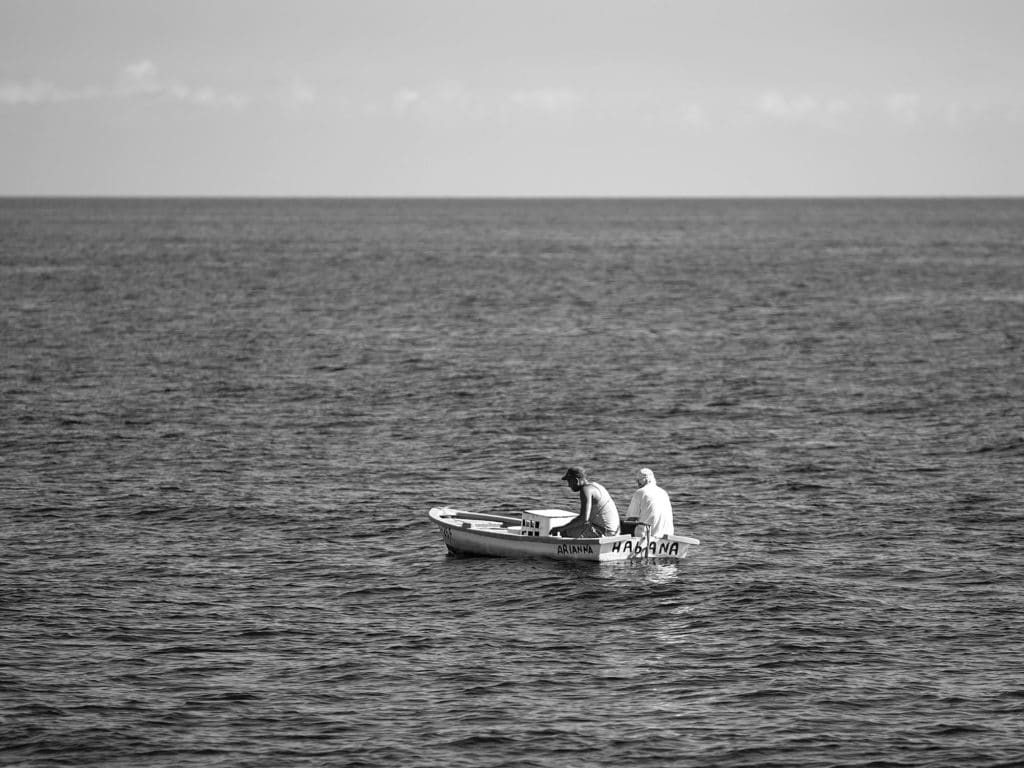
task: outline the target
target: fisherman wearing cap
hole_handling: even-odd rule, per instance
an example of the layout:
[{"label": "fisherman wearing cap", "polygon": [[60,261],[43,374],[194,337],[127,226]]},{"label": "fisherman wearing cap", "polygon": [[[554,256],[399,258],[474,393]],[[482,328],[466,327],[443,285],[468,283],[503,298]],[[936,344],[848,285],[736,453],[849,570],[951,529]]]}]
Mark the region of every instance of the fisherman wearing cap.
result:
[{"label": "fisherman wearing cap", "polygon": [[572,490],[579,493],[580,501],[580,513],[578,517],[566,525],[552,530],[550,535],[559,535],[570,538],[610,536],[618,534],[620,529],[619,515],[615,504],[607,490],[601,484],[588,480],[585,468],[577,466],[568,469],[563,476]]},{"label": "fisherman wearing cap", "polygon": [[667,492],[657,485],[654,474],[649,468],[641,468],[636,475],[637,490],[631,498],[626,517],[638,519],[635,534],[639,538],[655,539],[674,534],[674,524],[671,503]]}]

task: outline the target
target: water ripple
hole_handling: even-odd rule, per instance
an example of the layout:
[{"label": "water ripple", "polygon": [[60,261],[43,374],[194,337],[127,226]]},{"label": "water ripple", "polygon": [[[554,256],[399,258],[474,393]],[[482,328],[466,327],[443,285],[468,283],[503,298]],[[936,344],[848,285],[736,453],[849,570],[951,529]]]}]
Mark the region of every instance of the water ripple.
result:
[{"label": "water ripple", "polygon": [[[6,201],[1,201],[0,314],[5,362],[0,371],[0,755],[27,766],[622,766],[1008,766],[1024,762],[1024,690],[1019,683],[1024,419],[1024,279],[1019,250],[1024,224],[1017,201]],[[566,463],[585,463],[624,508],[636,466],[652,465],[674,500],[677,528],[703,541],[682,563],[579,564],[449,557],[424,512],[434,504],[499,511],[574,505],[559,475]]]}]

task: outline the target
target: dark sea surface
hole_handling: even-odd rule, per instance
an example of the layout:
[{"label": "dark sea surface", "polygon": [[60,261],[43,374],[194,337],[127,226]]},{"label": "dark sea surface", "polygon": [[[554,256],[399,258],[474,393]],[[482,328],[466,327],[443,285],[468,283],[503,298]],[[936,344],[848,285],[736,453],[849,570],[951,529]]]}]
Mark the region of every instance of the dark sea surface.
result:
[{"label": "dark sea surface", "polygon": [[[1024,200],[489,200],[4,200],[0,213],[0,764],[22,766],[859,766],[1022,766],[1024,761]],[[625,510],[636,468],[650,465],[673,499],[677,532],[702,540],[686,561],[597,564],[450,557],[426,513],[433,504],[491,512],[576,505],[560,475],[581,462]]]}]

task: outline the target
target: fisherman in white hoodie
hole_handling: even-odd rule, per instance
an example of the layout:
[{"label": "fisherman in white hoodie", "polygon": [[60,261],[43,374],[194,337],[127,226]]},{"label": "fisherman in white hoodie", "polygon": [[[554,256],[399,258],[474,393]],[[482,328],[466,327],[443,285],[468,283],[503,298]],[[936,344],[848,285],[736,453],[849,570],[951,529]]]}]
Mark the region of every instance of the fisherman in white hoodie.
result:
[{"label": "fisherman in white hoodie", "polygon": [[671,503],[667,492],[657,485],[654,474],[650,468],[641,468],[636,475],[637,489],[631,498],[626,517],[638,519],[635,535],[643,539],[651,540],[674,534],[674,524]]}]

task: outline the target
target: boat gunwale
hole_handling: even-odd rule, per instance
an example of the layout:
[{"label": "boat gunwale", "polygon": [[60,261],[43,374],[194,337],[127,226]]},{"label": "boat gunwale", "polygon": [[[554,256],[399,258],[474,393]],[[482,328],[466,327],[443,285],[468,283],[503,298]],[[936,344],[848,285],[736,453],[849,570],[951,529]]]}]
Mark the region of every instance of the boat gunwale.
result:
[{"label": "boat gunwale", "polygon": [[[440,525],[444,525],[456,530],[471,532],[473,534],[492,538],[517,540],[522,539],[539,543],[590,544],[599,546],[604,543],[611,544],[633,540],[639,538],[628,534],[621,534],[605,537],[582,537],[574,538],[546,535],[531,537],[524,536],[520,533],[514,533],[505,526],[499,530],[460,525],[457,521],[464,511],[446,507],[434,507],[429,512],[430,519]],[[521,518],[466,512],[466,520],[479,520],[496,522],[511,521],[521,522]],[[692,546],[700,545],[699,539],[672,534],[661,538],[682,542]],[[440,514],[447,511],[453,514]]]}]

